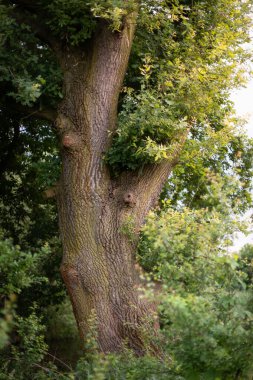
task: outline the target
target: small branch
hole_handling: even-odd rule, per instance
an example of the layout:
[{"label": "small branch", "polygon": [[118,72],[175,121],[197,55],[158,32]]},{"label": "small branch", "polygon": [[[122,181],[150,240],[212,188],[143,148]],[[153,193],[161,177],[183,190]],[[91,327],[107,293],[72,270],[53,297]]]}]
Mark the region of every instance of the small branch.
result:
[{"label": "small branch", "polygon": [[56,375],[57,374],[61,376],[63,374],[58,371],[54,369],[45,367],[37,363],[33,363],[33,366],[39,368],[43,370],[47,373],[50,373],[50,375],[53,371]]},{"label": "small branch", "polygon": [[37,119],[41,119],[46,120],[52,122],[54,122],[57,116],[57,112],[56,109],[50,108],[44,108],[46,109],[36,107],[36,106],[29,107],[16,102],[12,99],[10,97],[6,97],[5,102],[6,107],[8,107],[8,109],[12,109],[13,111],[14,112],[18,114],[21,121],[32,117]]},{"label": "small branch", "polygon": [[54,355],[53,355],[46,351],[44,351],[45,354],[51,357],[55,360],[62,364],[63,365],[68,369],[71,371],[73,371],[73,368],[72,368],[64,362]]},{"label": "small branch", "polygon": [[28,114],[21,119],[22,120],[24,120],[31,117],[37,118],[45,120],[52,122],[54,122],[56,118],[57,114],[56,110],[52,109],[38,109],[30,107],[26,107],[18,104],[16,109],[19,110],[24,113],[26,113]]}]

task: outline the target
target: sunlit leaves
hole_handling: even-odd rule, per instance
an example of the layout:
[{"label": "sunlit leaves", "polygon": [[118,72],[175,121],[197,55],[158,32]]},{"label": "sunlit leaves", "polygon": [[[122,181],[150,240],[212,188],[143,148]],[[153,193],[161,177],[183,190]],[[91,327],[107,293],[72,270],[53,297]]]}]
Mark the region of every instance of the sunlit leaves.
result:
[{"label": "sunlit leaves", "polygon": [[146,223],[142,230],[142,238],[139,248],[139,259],[142,264],[153,276],[160,291],[155,296],[160,298],[159,312],[166,350],[180,367],[180,373],[184,379],[232,379],[234,375],[240,371],[241,379],[247,378],[248,371],[252,372],[252,339],[253,335],[252,282],[252,250],[249,246],[241,254],[233,254],[228,248],[232,232],[240,228],[240,224],[233,221],[229,214],[225,214],[217,208],[211,211],[206,208],[193,211],[189,208],[173,209],[168,202],[166,210],[150,213]]},{"label": "sunlit leaves", "polygon": [[[232,258],[226,262],[219,256],[225,254],[227,249],[231,242],[231,237],[233,232],[240,228],[240,224],[232,220],[231,216],[215,210],[210,211],[206,208],[193,211],[187,208],[180,210],[175,210],[171,208],[165,208],[165,210],[159,213],[150,213],[146,224],[143,228],[143,237],[141,241],[139,249],[141,262],[144,267],[154,272],[155,277],[161,280],[164,280],[167,286],[178,293],[182,292],[197,292],[202,291],[215,283],[219,286],[224,285],[226,281],[224,274],[224,267],[232,265]],[[217,271],[220,263],[220,272]]]},{"label": "sunlit leaves", "polygon": [[[161,139],[161,128],[170,132],[170,137],[179,133],[178,128],[182,121],[195,131],[195,141],[191,139],[188,146],[194,156],[201,144],[203,153],[217,158],[220,150],[233,139],[233,133],[227,131],[232,108],[228,92],[235,86],[242,85],[246,77],[246,71],[242,64],[250,54],[242,49],[242,43],[248,41],[248,34],[251,21],[249,14],[251,6],[250,2],[213,1],[182,2],[178,1],[169,2],[163,1],[158,2],[148,1],[141,4],[133,50],[126,79],[127,88],[131,90],[130,97],[128,90],[120,113],[117,132],[107,156],[107,161],[115,171],[125,168],[134,169],[146,162],[156,162],[168,156],[172,139],[166,137],[166,133]],[[196,132],[199,128],[207,136],[199,142]],[[155,119],[156,107],[159,111],[159,118]],[[183,157],[183,161],[190,161],[190,157]],[[230,121],[230,125],[236,125],[236,121]],[[151,124],[147,131],[147,123]],[[163,103],[161,108],[161,98]]]}]

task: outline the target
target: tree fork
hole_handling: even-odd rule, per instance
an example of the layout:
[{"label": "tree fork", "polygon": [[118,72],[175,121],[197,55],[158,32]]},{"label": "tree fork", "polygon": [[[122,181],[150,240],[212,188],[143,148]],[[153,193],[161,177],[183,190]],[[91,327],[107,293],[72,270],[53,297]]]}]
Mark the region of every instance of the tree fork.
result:
[{"label": "tree fork", "polygon": [[[116,130],[117,103],[127,65],[134,32],[134,22],[136,15],[130,15],[125,19],[123,31],[119,32],[111,32],[103,21],[100,30],[95,34],[93,44],[86,46],[85,54],[76,50],[65,52],[61,63],[64,73],[64,99],[59,108],[56,123],[62,141],[62,173],[57,193],[60,229],[63,246],[63,256],[61,272],[71,300],[81,337],[84,338],[87,332],[89,319],[95,311],[98,333],[98,345],[103,352],[119,352],[125,343],[139,355],[146,353],[143,329],[157,327],[154,305],[145,298],[140,290],[141,284],[135,265],[134,257],[138,240],[138,232],[147,213],[157,200],[162,186],[175,164],[178,153],[177,149],[171,162],[146,166],[142,173],[124,173],[116,180],[111,179],[108,169],[103,161],[103,155],[110,145],[111,139],[109,132]],[[133,226],[132,239],[123,233],[124,226],[131,220]]]}]

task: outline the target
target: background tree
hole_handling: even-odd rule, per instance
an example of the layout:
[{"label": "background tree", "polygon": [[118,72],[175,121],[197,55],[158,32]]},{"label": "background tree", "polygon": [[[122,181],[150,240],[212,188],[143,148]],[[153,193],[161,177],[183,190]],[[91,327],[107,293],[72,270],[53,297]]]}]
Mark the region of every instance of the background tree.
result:
[{"label": "background tree", "polygon": [[[233,138],[228,92],[234,86],[242,82],[241,62],[247,57],[240,44],[248,40],[251,2],[213,1],[132,2],[120,1],[106,1],[92,2],[56,0],[52,2],[20,0],[14,2],[2,0],[1,5],[1,87],[5,100],[1,99],[2,119],[8,119],[8,112],[15,110],[13,124],[5,123],[5,135],[13,141],[6,146],[7,158],[13,150],[17,137],[27,118],[41,118],[55,124],[60,141],[62,162],[62,172],[57,188],[57,197],[63,252],[61,271],[70,296],[81,336],[86,334],[91,311],[95,310],[98,328],[98,340],[101,351],[119,351],[126,340],[138,355],[144,352],[143,328],[154,307],[138,292],[139,282],[134,263],[139,231],[149,210],[156,204],[163,186],[177,161],[189,135],[191,143],[185,151],[184,161],[191,161],[198,152],[217,158]],[[226,157],[236,151],[232,149],[226,151]],[[127,66],[131,48],[132,52],[127,72]],[[2,166],[7,166],[4,156]],[[193,141],[199,141],[197,148]]]}]

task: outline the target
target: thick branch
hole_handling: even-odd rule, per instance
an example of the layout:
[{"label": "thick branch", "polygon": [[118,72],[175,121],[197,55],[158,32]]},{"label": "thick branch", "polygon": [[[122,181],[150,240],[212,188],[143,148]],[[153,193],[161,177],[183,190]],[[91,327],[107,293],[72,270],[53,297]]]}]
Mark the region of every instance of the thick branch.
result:
[{"label": "thick branch", "polygon": [[136,218],[136,227],[139,228],[144,221],[146,215],[151,208],[155,206],[163,187],[172,171],[179,161],[180,154],[183,148],[190,129],[190,127],[179,137],[174,150],[169,160],[165,160],[159,164],[147,165],[141,170],[135,173],[131,172],[124,172],[119,179],[116,180],[115,189],[116,187],[115,193],[118,199],[121,198],[126,205],[126,198],[129,197],[135,201],[128,205],[133,209],[128,211]]}]

